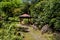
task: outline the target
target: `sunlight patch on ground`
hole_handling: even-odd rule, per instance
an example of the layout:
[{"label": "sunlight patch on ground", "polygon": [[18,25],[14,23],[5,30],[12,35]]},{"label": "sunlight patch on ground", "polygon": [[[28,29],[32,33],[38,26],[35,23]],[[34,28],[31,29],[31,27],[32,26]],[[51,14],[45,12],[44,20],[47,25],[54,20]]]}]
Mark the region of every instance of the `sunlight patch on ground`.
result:
[{"label": "sunlight patch on ground", "polygon": [[25,36],[23,40],[34,40],[34,39],[31,34],[27,33],[24,33],[24,37]]}]

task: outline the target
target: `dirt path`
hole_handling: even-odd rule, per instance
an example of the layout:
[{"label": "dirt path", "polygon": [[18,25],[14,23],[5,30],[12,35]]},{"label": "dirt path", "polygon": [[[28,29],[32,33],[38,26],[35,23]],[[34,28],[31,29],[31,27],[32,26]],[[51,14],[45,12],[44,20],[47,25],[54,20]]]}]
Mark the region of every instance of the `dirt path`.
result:
[{"label": "dirt path", "polygon": [[33,36],[35,40],[45,40],[42,36],[39,30],[30,29],[32,30],[34,30],[30,32],[32,36]]},{"label": "dirt path", "polygon": [[[29,27],[30,32],[29,33],[25,34],[25,37],[24,40],[47,40],[46,39],[42,37],[42,35],[41,35],[39,30],[35,30],[32,27]],[[27,34],[29,34],[28,36]],[[27,35],[27,38],[26,38]],[[31,35],[29,36],[29,35]],[[28,38],[28,39],[27,39]]]},{"label": "dirt path", "polygon": [[26,26],[22,25],[17,25],[23,27],[28,27],[30,31],[27,33],[23,33],[25,37],[24,38],[23,40],[48,40],[42,36],[39,30],[36,30],[31,27]]}]

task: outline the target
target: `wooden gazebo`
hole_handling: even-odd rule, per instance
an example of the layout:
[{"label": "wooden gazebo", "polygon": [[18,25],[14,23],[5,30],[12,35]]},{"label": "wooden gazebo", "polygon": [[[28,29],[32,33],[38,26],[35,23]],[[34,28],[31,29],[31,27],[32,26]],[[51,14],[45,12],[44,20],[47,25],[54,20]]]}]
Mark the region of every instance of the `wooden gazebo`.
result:
[{"label": "wooden gazebo", "polygon": [[[32,17],[28,14],[25,13],[19,16],[20,19],[20,23],[24,20],[22,19],[26,19],[24,18],[28,19],[28,23],[30,23]],[[29,22],[29,20],[30,20],[30,21]]]}]

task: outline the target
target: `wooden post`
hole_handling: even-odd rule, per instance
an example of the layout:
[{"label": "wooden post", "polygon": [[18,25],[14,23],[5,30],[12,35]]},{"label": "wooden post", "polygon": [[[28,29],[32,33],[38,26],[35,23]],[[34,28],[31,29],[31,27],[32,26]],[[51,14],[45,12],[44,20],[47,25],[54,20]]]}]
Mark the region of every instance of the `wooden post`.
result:
[{"label": "wooden post", "polygon": [[28,19],[28,25],[29,23],[29,17]]}]

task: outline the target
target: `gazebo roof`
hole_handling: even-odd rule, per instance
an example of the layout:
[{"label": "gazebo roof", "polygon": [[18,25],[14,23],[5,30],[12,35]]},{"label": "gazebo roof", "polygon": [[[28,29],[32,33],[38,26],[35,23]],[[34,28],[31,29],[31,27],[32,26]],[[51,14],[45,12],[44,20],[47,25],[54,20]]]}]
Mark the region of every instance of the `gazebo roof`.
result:
[{"label": "gazebo roof", "polygon": [[22,15],[18,16],[21,18],[33,18],[28,14],[24,14]]}]

